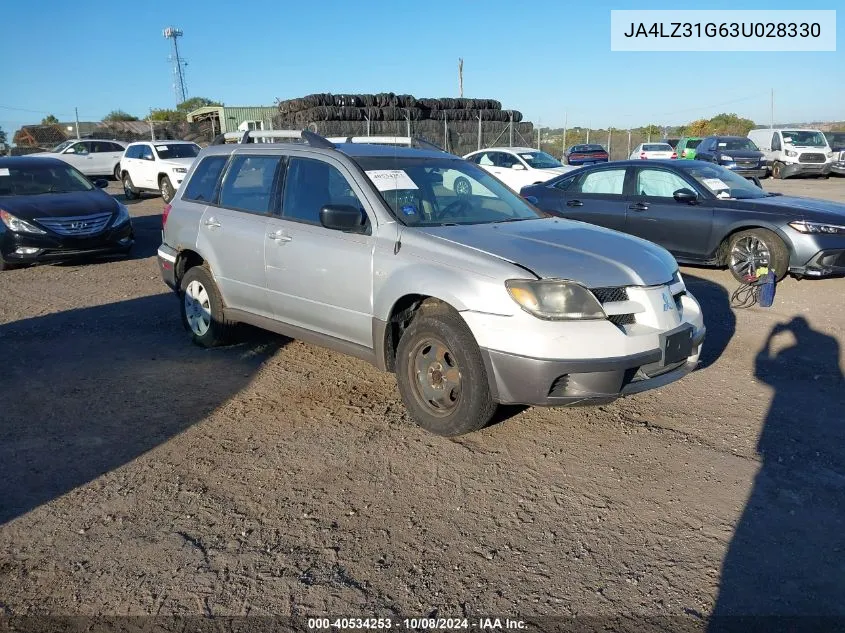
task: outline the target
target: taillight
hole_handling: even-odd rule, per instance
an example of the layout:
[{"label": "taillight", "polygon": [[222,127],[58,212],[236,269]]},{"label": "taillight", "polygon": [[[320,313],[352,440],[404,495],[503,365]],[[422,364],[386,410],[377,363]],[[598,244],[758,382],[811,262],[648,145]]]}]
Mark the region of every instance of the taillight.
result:
[{"label": "taillight", "polygon": [[675,152],[673,152],[671,156],[671,159],[677,159],[677,153]]},{"label": "taillight", "polygon": [[166,224],[170,210],[171,210],[171,204],[166,204],[164,207],[162,217],[162,228],[164,228]]}]

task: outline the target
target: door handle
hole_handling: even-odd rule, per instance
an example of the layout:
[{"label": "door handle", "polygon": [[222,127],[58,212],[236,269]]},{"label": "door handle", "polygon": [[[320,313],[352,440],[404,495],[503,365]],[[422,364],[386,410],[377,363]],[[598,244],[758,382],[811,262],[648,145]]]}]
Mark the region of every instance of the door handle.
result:
[{"label": "door handle", "polygon": [[571,200],[567,201],[566,205],[570,207],[579,207],[583,206],[583,202],[579,200]]},{"label": "door handle", "polygon": [[638,211],[643,211],[648,210],[649,206],[647,203],[642,202],[638,202],[633,204],[628,207],[629,210]]},{"label": "door handle", "polygon": [[221,224],[213,217],[206,219],[203,224],[207,227],[212,228],[216,228],[221,226]]},{"label": "door handle", "polygon": [[278,230],[274,232],[268,233],[268,238],[278,242],[288,242],[292,241],[292,237],[285,234],[282,230]]}]

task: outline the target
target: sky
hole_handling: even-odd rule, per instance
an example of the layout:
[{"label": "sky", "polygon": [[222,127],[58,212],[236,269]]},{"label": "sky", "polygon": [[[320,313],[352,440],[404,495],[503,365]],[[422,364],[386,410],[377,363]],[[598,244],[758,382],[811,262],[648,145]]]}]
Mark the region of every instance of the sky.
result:
[{"label": "sky", "polygon": [[[0,44],[0,126],[11,136],[22,124],[37,123],[50,112],[63,121],[72,120],[77,107],[81,121],[99,120],[112,110],[121,109],[143,118],[151,108],[175,107],[169,44],[161,32],[168,25],[184,30],[179,49],[187,61],[186,76],[189,96],[204,96],[232,105],[272,105],[275,101],[316,92],[347,93],[395,92],[424,97],[458,96],[458,57],[464,58],[464,97],[495,98],[541,127],[580,126],[627,128],[652,123],[675,125],[729,111],[768,125],[773,88],[775,122],[845,120],[845,41],[833,52],[720,53],[610,52],[610,9],[836,9],[838,2],[772,0],[716,1],[703,3],[536,0],[435,0],[391,2],[384,0],[251,0],[245,3],[217,0],[167,2],[152,0],[127,6],[99,0],[3,2]],[[844,10],[837,13],[837,33],[843,33]]]}]

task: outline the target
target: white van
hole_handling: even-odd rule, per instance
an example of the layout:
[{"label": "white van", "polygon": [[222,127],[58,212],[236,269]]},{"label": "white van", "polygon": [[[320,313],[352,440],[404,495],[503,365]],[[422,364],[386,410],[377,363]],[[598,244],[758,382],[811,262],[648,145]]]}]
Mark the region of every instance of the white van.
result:
[{"label": "white van", "polygon": [[834,155],[825,136],[821,131],[813,129],[794,128],[782,129],[763,128],[751,130],[747,135],[763,153],[771,170],[773,178],[786,178],[798,175],[814,175],[827,178],[830,173]]}]

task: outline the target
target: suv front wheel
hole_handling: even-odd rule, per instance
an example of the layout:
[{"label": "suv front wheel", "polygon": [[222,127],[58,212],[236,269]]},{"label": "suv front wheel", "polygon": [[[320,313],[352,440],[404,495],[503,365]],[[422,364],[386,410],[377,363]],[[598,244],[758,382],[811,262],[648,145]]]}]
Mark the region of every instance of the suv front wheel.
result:
[{"label": "suv front wheel", "polygon": [[497,407],[491,395],[481,354],[473,335],[464,321],[453,309],[444,304],[423,305],[401,338],[397,347],[396,372],[399,391],[411,416],[418,425],[427,430],[443,436],[457,436],[481,429],[490,421]]},{"label": "suv front wheel", "polygon": [[172,199],[175,193],[172,183],[167,175],[162,175],[159,182],[162,198],[165,203],[169,203]]},{"label": "suv front wheel", "polygon": [[180,310],[184,327],[190,334],[193,342],[202,347],[214,347],[224,344],[228,341],[232,325],[223,318],[223,301],[209,270],[203,266],[195,266],[187,271],[180,282]]}]

